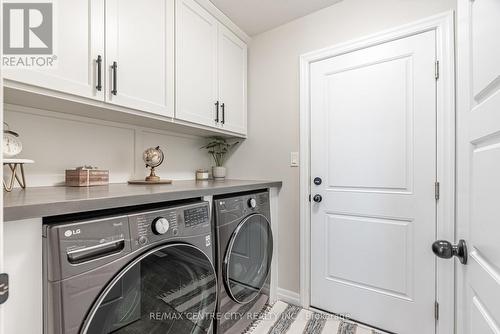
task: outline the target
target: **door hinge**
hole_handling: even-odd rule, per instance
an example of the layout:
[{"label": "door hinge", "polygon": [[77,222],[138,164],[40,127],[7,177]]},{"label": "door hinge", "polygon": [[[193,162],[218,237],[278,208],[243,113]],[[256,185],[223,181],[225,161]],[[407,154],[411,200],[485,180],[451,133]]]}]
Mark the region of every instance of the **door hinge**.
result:
[{"label": "door hinge", "polygon": [[435,303],[434,310],[435,320],[439,320],[439,304],[436,300]]},{"label": "door hinge", "polygon": [[439,182],[435,182],[435,199],[438,200],[440,199],[440,184]]},{"label": "door hinge", "polygon": [[440,76],[440,65],[439,61],[436,61],[435,64],[435,79],[438,80]]},{"label": "door hinge", "polygon": [[9,296],[9,278],[8,274],[4,273],[1,273],[0,276],[0,304],[2,304],[6,302]]}]

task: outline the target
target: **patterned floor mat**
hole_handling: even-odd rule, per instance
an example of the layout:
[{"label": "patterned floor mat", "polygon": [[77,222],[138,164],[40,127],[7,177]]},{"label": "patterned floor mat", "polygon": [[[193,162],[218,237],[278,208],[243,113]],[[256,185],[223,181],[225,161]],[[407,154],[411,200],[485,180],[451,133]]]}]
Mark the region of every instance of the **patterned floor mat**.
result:
[{"label": "patterned floor mat", "polygon": [[384,332],[374,330],[366,326],[352,322],[334,315],[329,315],[310,311],[279,301],[269,307],[263,312],[261,316],[244,334],[340,334],[387,334]]}]

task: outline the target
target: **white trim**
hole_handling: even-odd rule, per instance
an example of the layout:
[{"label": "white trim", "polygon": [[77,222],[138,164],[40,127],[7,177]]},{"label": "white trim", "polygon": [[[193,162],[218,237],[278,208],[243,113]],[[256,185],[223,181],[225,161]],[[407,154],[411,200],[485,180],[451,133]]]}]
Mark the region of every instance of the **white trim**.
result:
[{"label": "white trim", "polygon": [[[470,160],[470,152],[468,128],[469,115],[474,101],[472,95],[473,90],[472,71],[472,2],[468,0],[457,0],[457,7],[457,100],[457,182],[456,239],[470,240],[470,231],[469,220],[471,212],[470,204],[467,197],[471,192],[470,175],[471,171]],[[470,334],[470,319],[470,306],[469,306],[471,295],[468,291],[469,287],[468,282],[468,266],[458,265],[457,267],[455,280],[457,288],[456,293],[455,326],[457,334]]]},{"label": "white trim", "polygon": [[213,16],[222,24],[225,26],[240,38],[244,42],[248,44],[251,40],[251,37],[240,28],[227,16],[219,9],[209,0],[194,0],[206,10]]},{"label": "white trim", "polygon": [[3,82],[5,95],[7,99],[6,103],[10,105],[17,105],[35,109],[40,109],[86,117],[98,120],[110,121],[142,126],[153,129],[167,129],[173,132],[204,136],[221,135],[242,138],[247,138],[246,134],[235,133],[224,129],[203,125],[170,117],[129,108],[83,97],[53,90],[43,87],[39,87],[3,78]]},{"label": "white trim", "polygon": [[[0,273],[4,273],[4,231],[3,210],[1,210],[0,215]],[[3,94],[4,90],[3,85],[3,70],[1,65],[0,68],[0,121],[2,125],[4,118],[4,113],[3,109],[4,107]],[[5,305],[0,305],[0,334],[5,334],[4,326],[5,327],[4,315]],[[0,195],[0,204],[3,209],[3,189]],[[0,6],[0,17],[4,18],[3,17],[3,6]],[[3,50],[3,37],[0,40],[0,49]],[[0,36],[3,36],[3,28],[0,24]],[[0,145],[3,149],[3,135],[0,139]],[[0,176],[3,181],[3,167],[0,171]],[[4,160],[3,159],[3,153],[0,159]]]},{"label": "white trim", "polygon": [[277,299],[281,301],[285,302],[289,304],[301,306],[300,299],[300,294],[292,291],[280,288],[278,288],[277,295]]},{"label": "white trim", "polygon": [[270,295],[269,297],[270,303],[274,303],[278,298],[278,237],[279,215],[279,194],[280,188],[273,187],[269,188],[270,198],[271,229],[273,234],[273,255],[271,265],[271,270],[270,277],[271,275],[270,288]]},{"label": "white trim", "polygon": [[[455,230],[455,78],[454,39],[454,12],[450,11],[432,17],[363,38],[305,54],[300,57],[300,150],[302,158],[300,163],[300,301],[303,308],[310,308],[310,203],[308,198],[310,193],[310,148],[309,67],[311,63],[350,52],[414,35],[427,31],[436,31],[436,46],[437,58],[440,62],[440,77],[437,83],[437,125],[438,129],[437,148],[437,176],[441,186],[441,197],[437,206],[437,239],[454,240]],[[453,261],[437,261],[437,294],[436,299],[440,304],[440,318],[435,331],[439,334],[448,334],[454,332],[454,268]]]}]

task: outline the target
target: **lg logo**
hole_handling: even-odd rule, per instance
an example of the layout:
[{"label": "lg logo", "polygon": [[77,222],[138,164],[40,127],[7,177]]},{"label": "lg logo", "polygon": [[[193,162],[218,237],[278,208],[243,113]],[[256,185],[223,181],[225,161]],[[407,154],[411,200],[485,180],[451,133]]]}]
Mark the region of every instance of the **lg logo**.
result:
[{"label": "lg logo", "polygon": [[3,53],[11,55],[48,55],[53,53],[53,7],[52,3],[3,3]]},{"label": "lg logo", "polygon": [[73,235],[77,235],[81,234],[81,230],[80,229],[77,229],[73,230],[66,230],[64,233],[65,237],[71,237]]}]

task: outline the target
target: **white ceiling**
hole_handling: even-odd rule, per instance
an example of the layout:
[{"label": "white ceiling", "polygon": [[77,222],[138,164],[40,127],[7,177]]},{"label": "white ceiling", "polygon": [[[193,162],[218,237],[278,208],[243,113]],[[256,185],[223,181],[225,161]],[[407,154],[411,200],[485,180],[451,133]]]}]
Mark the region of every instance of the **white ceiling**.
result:
[{"label": "white ceiling", "polygon": [[250,36],[266,31],[293,20],[334,4],[343,0],[211,0],[217,8],[218,8],[224,13],[236,24]]}]

